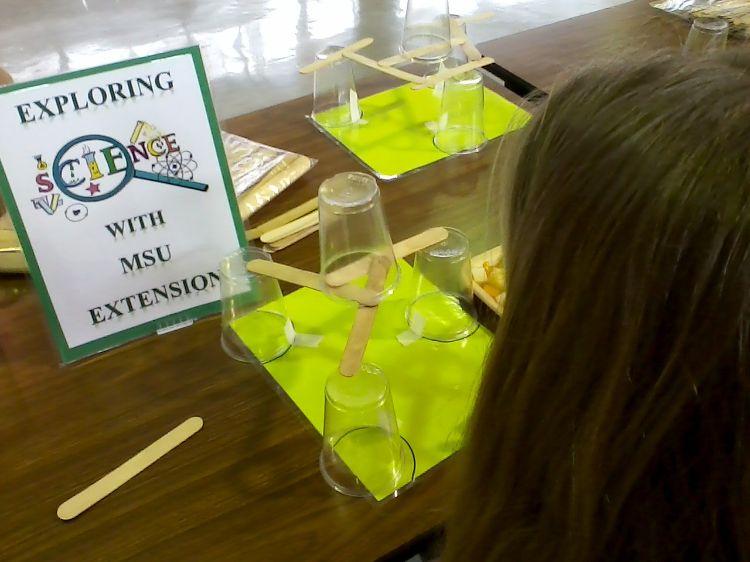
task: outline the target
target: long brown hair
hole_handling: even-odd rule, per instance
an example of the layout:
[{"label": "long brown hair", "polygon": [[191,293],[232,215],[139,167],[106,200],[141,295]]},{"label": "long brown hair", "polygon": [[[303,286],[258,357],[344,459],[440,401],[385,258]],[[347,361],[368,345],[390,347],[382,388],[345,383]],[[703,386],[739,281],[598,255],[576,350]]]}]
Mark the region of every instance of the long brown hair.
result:
[{"label": "long brown hair", "polygon": [[508,282],[507,298],[462,458],[463,469],[454,518],[448,523],[445,562],[749,561],[750,557],[750,216],[750,69],[737,56],[714,60],[687,60],[679,56],[662,55],[651,58],[591,67],[558,88],[524,132],[505,191],[505,227]]}]

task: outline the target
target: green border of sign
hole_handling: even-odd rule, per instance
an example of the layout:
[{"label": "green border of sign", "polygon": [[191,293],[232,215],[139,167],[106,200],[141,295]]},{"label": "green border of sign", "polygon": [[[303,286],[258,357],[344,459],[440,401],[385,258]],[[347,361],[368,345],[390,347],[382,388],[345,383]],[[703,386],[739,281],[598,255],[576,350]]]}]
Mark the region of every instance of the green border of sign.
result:
[{"label": "green border of sign", "polygon": [[[195,307],[145,323],[73,348],[68,346],[24,225],[2,164],[0,159],[0,190],[16,229],[32,279],[39,293],[45,315],[49,324],[53,340],[59,351],[63,363],[69,363],[155,333],[157,330],[219,312],[221,303],[217,301]],[[192,57],[213,141],[232,215],[240,248],[246,246],[244,228],[239,212],[219,128],[199,47],[192,46],[157,54],[109,64],[0,88],[0,95],[23,89],[60,82],[151,62],[186,55]]]}]

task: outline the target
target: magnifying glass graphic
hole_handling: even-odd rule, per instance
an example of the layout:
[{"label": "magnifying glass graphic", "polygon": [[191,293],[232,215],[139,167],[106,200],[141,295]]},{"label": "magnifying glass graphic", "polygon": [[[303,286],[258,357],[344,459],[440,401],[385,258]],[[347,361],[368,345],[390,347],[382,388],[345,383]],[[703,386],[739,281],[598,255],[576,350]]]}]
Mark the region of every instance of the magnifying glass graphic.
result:
[{"label": "magnifying glass graphic", "polygon": [[[94,202],[107,199],[118,193],[135,178],[200,191],[207,191],[209,185],[178,177],[159,174],[136,169],[132,155],[124,145],[115,139],[104,135],[92,134],[79,137],[65,144],[58,152],[53,162],[52,171],[54,182],[63,193],[75,200],[85,202]],[[155,154],[138,151],[144,159],[148,159]],[[104,167],[100,169],[100,162],[97,158],[97,153],[104,157]],[[81,150],[80,155],[76,155],[73,149],[80,146]],[[84,143],[94,143],[94,149]],[[168,153],[166,149],[160,155]]]}]

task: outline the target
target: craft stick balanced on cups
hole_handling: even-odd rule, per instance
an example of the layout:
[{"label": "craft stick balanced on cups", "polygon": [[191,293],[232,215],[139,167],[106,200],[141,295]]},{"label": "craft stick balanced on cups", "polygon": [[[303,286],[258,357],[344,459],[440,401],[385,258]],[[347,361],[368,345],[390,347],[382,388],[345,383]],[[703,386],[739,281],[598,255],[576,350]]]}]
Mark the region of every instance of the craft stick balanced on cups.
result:
[{"label": "craft stick balanced on cups", "polygon": [[[381,299],[379,293],[350,283],[368,273],[368,259],[363,259],[340,270],[330,277],[339,283],[328,287],[328,292],[337,297],[355,302],[366,307],[374,307],[378,305]],[[247,270],[251,273],[262,275],[299,286],[318,290],[322,290],[320,274],[283,264],[273,262],[264,258],[255,258],[248,261]],[[397,260],[408,256],[422,249],[439,243],[448,237],[448,230],[442,227],[433,227],[393,245],[394,256]]]},{"label": "craft stick balanced on cups", "polygon": [[[396,68],[390,68],[390,65],[382,66],[376,61],[357,52],[373,42],[373,38],[364,38],[346,47],[331,46],[318,53],[315,62],[300,69],[301,74],[315,73],[314,102],[316,108],[323,104],[319,102],[315,102],[315,98],[324,96],[324,82],[326,75],[322,73],[330,67],[342,63],[346,63],[345,59],[350,60],[408,82],[423,83],[425,78]],[[318,122],[326,125],[316,117],[314,109],[313,116]],[[343,103],[338,103],[338,107],[342,107]],[[337,99],[343,95],[337,94]],[[340,68],[349,68],[345,65]],[[339,92],[343,91],[339,88]]]}]

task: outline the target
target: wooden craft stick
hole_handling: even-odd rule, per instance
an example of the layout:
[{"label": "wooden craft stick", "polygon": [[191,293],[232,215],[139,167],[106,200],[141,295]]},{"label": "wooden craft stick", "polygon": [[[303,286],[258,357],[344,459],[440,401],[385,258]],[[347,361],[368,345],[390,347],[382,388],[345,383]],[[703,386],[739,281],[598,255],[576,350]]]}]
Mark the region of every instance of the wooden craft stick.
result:
[{"label": "wooden craft stick", "polygon": [[57,514],[60,519],[71,520],[115,490],[163,456],[200,430],[203,425],[203,420],[199,417],[192,417],[187,420],[160,438],[105,476],[59,506]]},{"label": "wooden craft stick", "polygon": [[467,57],[468,61],[477,61],[482,59],[482,54],[470,40],[463,43],[462,48]]},{"label": "wooden craft stick", "polygon": [[[319,274],[294,267],[266,260],[256,259],[247,263],[247,270],[252,273],[263,275],[300,286],[320,291],[322,286]],[[332,290],[332,293],[342,298],[354,301],[365,306],[373,306],[377,304],[378,293],[352,284]]]},{"label": "wooden craft stick", "polygon": [[247,239],[252,240],[260,238],[263,234],[273,230],[282,226],[311,212],[318,208],[318,199],[317,196],[309,200],[256,227],[246,231]]},{"label": "wooden craft stick", "polygon": [[[394,255],[395,259],[401,259],[422,249],[433,245],[445,240],[448,236],[448,231],[442,227],[435,227],[426,230],[416,235],[396,243],[393,247]],[[326,284],[332,287],[340,287],[345,285],[366,274],[369,264],[369,258],[362,258],[326,275]]]},{"label": "wooden craft stick", "polygon": [[266,246],[271,252],[279,251],[303,239],[319,230],[319,225],[316,224],[306,229],[298,232],[290,236],[286,237]]},{"label": "wooden craft stick", "polygon": [[343,56],[358,63],[363,65],[393,76],[402,80],[418,84],[424,83],[426,78],[394,68],[381,66],[374,60],[366,57],[355,52],[345,52]]},{"label": "wooden craft stick", "polygon": [[463,24],[455,19],[450,19],[450,31],[451,37],[455,37],[462,40],[462,49],[464,53],[469,61],[480,60],[483,56],[466,35]]},{"label": "wooden craft stick", "polygon": [[496,14],[493,12],[485,12],[470,16],[457,18],[456,21],[462,24],[471,23],[478,23],[491,20],[495,18]]},{"label": "wooden craft stick", "polygon": [[[464,34],[462,39],[456,35],[454,39],[453,29],[451,28],[451,39],[449,43],[442,42],[415,49],[377,61],[377,64],[382,67],[389,67],[404,62],[408,62],[415,58],[423,56],[430,53],[440,51],[444,49],[449,45],[453,47],[462,45],[466,39]],[[452,25],[454,20],[450,20]]]},{"label": "wooden craft stick", "polygon": [[270,244],[309,228],[318,224],[319,220],[319,212],[316,210],[285,225],[265,233],[260,236],[261,242]]},{"label": "wooden craft stick", "polygon": [[352,53],[368,46],[373,43],[374,39],[372,37],[368,37],[362,39],[331,54],[327,55],[325,59],[318,60],[300,69],[298,73],[305,74],[310,74],[331,64],[343,58],[346,53]]},{"label": "wooden craft stick", "polygon": [[299,286],[311,288],[316,290],[320,290],[320,279],[318,274],[291,266],[263,259],[255,259],[248,262],[247,269],[249,272],[267,276],[282,281],[288,282]]},{"label": "wooden craft stick", "polygon": [[421,89],[433,86],[440,82],[469,71],[485,66],[494,62],[494,59],[490,57],[483,57],[480,59],[475,61],[471,61],[463,65],[456,67],[447,69],[439,73],[433,75],[429,77],[422,83],[413,85],[411,89]]},{"label": "wooden craft stick", "polygon": [[[349,337],[339,365],[339,372],[343,375],[349,377],[354,375],[359,371],[376,316],[379,307],[375,306],[369,307],[360,305],[357,310]],[[383,287],[392,262],[384,256],[377,256],[372,258],[368,274],[366,289],[379,293]]]},{"label": "wooden craft stick", "polygon": [[397,259],[401,259],[418,251],[443,241],[447,239],[449,234],[445,228],[441,227],[434,227],[399,242],[394,245],[394,254]]}]

